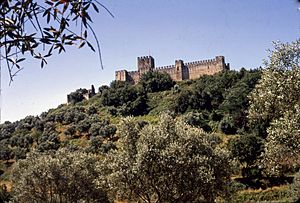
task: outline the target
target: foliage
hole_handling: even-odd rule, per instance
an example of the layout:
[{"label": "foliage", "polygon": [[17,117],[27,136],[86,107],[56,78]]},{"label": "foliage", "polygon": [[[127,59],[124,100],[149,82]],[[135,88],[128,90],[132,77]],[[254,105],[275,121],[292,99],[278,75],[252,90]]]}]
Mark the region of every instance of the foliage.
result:
[{"label": "foliage", "polygon": [[138,93],[134,86],[127,84],[124,83],[124,86],[119,87],[119,86],[107,89],[106,91],[105,89],[101,95],[101,103],[105,106],[113,106],[117,107],[122,106],[122,104],[135,100],[138,96]]},{"label": "foliage", "polygon": [[289,203],[294,202],[288,193],[287,188],[283,186],[284,187],[279,187],[269,188],[265,190],[260,190],[262,189],[256,190],[248,190],[242,191],[238,193],[232,198],[235,203],[255,202],[272,202]]},{"label": "foliage", "polygon": [[270,174],[275,175],[282,175],[286,172],[299,170],[300,166],[300,135],[299,131],[300,129],[300,109],[298,105],[296,105],[294,110],[290,110],[285,113],[283,117],[273,121],[267,131],[268,132],[268,136],[266,140],[264,158],[262,164],[267,170]]},{"label": "foliage", "polygon": [[296,174],[295,172],[294,179],[293,183],[289,185],[289,194],[294,202],[299,202],[300,200],[300,172],[297,172]]},{"label": "foliage", "polygon": [[4,185],[0,185],[0,202],[3,203],[5,202],[9,202],[10,198],[11,200],[11,195],[8,191],[7,187],[4,183]]},{"label": "foliage", "polygon": [[[92,33],[96,41],[100,60],[101,61],[100,49],[98,41],[91,25],[92,21],[89,11],[93,8],[97,12],[99,12],[98,6],[99,5],[108,11],[101,3],[96,0],[70,1],[58,1],[54,0],[40,1],[26,1],[11,0],[7,1],[1,1],[0,10],[0,49],[5,51],[4,52],[3,56],[6,62],[11,81],[14,76],[21,68],[20,63],[30,54],[31,57],[41,61],[41,68],[47,63],[46,59],[52,55],[53,50],[57,49],[59,54],[60,53],[65,50],[65,46],[75,45],[79,44],[79,48],[83,47],[86,43],[94,52],[95,50],[92,45],[88,40],[88,33]],[[81,26],[79,30],[75,29],[77,26]]]},{"label": "foliage", "polygon": [[300,99],[299,91],[300,89],[300,71],[299,67],[300,55],[300,40],[298,40],[289,44],[277,43],[274,44],[274,50],[270,53],[269,60],[264,62],[267,68],[263,70],[261,79],[249,96],[250,100],[249,117],[254,124],[266,122],[269,123],[273,120],[278,119],[288,110],[293,109],[295,105],[299,103]]},{"label": "foliage", "polygon": [[8,121],[3,124],[1,126],[0,131],[1,129],[0,134],[0,140],[10,138],[12,134],[15,130],[16,125],[15,127],[14,123],[8,122]]},{"label": "foliage", "polygon": [[[213,202],[219,196],[228,195],[227,191],[230,180],[230,166],[228,153],[219,147],[217,142],[211,137],[214,135],[205,134],[202,130],[186,125],[181,121],[177,121],[166,115],[160,117],[160,123],[156,125],[146,125],[141,131],[141,126],[130,119],[125,119],[120,127],[121,145],[121,149],[108,155],[105,162],[106,170],[111,172],[108,178],[108,185],[114,189],[117,198],[123,198],[131,201],[135,199],[145,202],[202,202],[200,201]],[[101,168],[103,171],[103,164]]]},{"label": "foliage", "polygon": [[148,112],[147,97],[144,95],[140,95],[142,96],[138,96],[136,100],[132,101],[130,101],[122,105],[119,109],[119,114],[121,114],[123,116],[128,116],[132,115],[134,116],[143,115],[147,113]]},{"label": "foliage", "polygon": [[88,94],[88,90],[86,89],[80,89],[82,88],[78,89],[74,92],[71,92],[68,96],[68,102],[72,104],[73,104],[83,101],[85,99],[84,95]]},{"label": "foliage", "polygon": [[76,126],[77,131],[80,133],[87,133],[89,131],[91,124],[90,120],[88,119],[83,119],[85,120],[81,120]]},{"label": "foliage", "polygon": [[210,132],[212,130],[210,126],[209,127],[208,122],[209,116],[208,118],[207,112],[188,112],[183,118],[186,123],[192,126],[201,128],[206,132]]},{"label": "foliage", "polygon": [[153,92],[157,92],[167,90],[169,90],[174,86],[175,82],[171,79],[170,75],[164,72],[163,73],[156,71],[150,71],[144,74],[143,74],[139,82],[140,86],[141,85],[144,92],[149,92],[147,93]]},{"label": "foliage", "polygon": [[101,126],[99,130],[99,135],[103,137],[104,138],[112,137],[115,133],[116,133],[117,129],[115,125],[106,124],[105,126],[105,124]]},{"label": "foliage", "polygon": [[95,164],[97,161],[97,157],[93,155],[80,152],[69,152],[65,150],[60,150],[55,153],[42,153],[44,154],[34,153],[30,154],[26,160],[19,161],[15,167],[12,178],[14,183],[13,192],[13,202],[74,202],[108,202],[105,192],[100,188],[95,185],[94,181],[100,175],[95,169]]},{"label": "foliage", "polygon": [[52,132],[44,132],[38,139],[37,144],[38,142],[37,149],[38,151],[42,152],[50,150],[57,150],[60,146],[60,141],[58,135],[58,133],[54,131],[50,131]]},{"label": "foliage", "polygon": [[14,156],[13,150],[9,147],[7,145],[4,145],[0,146],[0,159],[3,160],[7,161],[13,158]]},{"label": "foliage", "polygon": [[76,127],[73,125],[69,125],[71,126],[66,127],[65,132],[64,130],[65,135],[72,136],[76,134]]},{"label": "foliage", "polygon": [[266,147],[264,157],[262,164],[266,169],[269,174],[282,175],[286,172],[299,169],[300,165],[299,149],[300,151],[299,134],[300,127],[299,124],[299,111],[300,97],[299,93],[300,89],[300,40],[296,40],[295,42],[289,43],[275,43],[274,50],[270,53],[269,60],[265,62],[267,68],[263,70],[262,77],[258,84],[250,95],[250,100],[249,117],[254,125],[261,125],[266,127],[270,126],[267,130]]},{"label": "foliage", "polygon": [[94,106],[89,106],[86,111],[88,115],[98,114],[97,113],[97,108]]},{"label": "foliage", "polygon": [[127,116],[131,115],[135,116],[142,115],[146,114],[148,112],[147,97],[145,93],[141,92],[138,88],[139,87],[134,86],[122,81],[116,81],[111,84],[111,88],[103,90],[101,94],[101,98],[100,98],[102,105],[107,106],[111,106],[115,107],[115,109],[110,111],[114,115],[117,113],[113,111],[115,110],[120,114],[124,116]]},{"label": "foliage", "polygon": [[[225,71],[212,76],[205,75],[193,82],[189,88],[179,88],[182,90],[175,94],[173,109],[177,114],[183,114],[187,112],[196,110],[207,111],[211,113],[210,117],[215,121],[220,122],[221,120],[220,129],[221,132],[232,133],[246,133],[253,130],[248,127],[247,111],[249,104],[248,95],[252,90],[260,77],[261,71],[257,69],[248,71],[243,68],[239,71]],[[214,125],[209,127],[214,128]]]},{"label": "foliage", "polygon": [[100,148],[101,149],[104,139],[101,137],[91,137],[90,142],[91,142],[90,146],[91,144],[90,148],[92,149],[89,149],[93,152],[97,152]]},{"label": "foliage", "polygon": [[220,121],[219,126],[219,130],[224,133],[227,134],[235,134],[237,130],[234,119],[231,116],[227,115]]},{"label": "foliage", "polygon": [[191,91],[185,90],[186,91],[181,91],[180,94],[178,94],[174,102],[175,102],[174,109],[175,112],[179,113],[183,113],[187,111],[188,110],[190,101],[189,102],[189,97],[192,93]]},{"label": "foliage", "polygon": [[19,148],[21,147],[16,147],[15,149],[14,147],[14,152],[13,152],[15,156],[15,158],[14,156],[15,160],[23,159],[27,158],[26,157],[27,152],[29,152],[29,149]]},{"label": "foliage", "polygon": [[255,163],[263,151],[263,147],[264,147],[262,139],[256,136],[250,135],[243,135],[241,136],[235,137],[231,139],[230,139],[228,147],[233,157],[237,159],[241,163],[246,165],[242,170],[242,175],[245,176],[250,176],[251,172],[252,171],[256,168]]}]

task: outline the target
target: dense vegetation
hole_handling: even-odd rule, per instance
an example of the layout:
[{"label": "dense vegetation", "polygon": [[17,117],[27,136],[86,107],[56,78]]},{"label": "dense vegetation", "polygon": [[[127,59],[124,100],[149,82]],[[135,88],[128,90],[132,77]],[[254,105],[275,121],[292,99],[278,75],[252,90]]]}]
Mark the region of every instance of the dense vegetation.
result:
[{"label": "dense vegetation", "polygon": [[[247,70],[243,68],[239,71],[225,71],[212,76],[205,76],[193,81],[173,82],[167,74],[152,72],[145,74],[139,84],[135,85],[120,81],[114,81],[108,86],[101,86],[98,93],[88,101],[83,98],[84,90],[80,89],[73,93],[72,104],[63,105],[37,116],[29,116],[17,122],[6,122],[0,125],[0,168],[1,182],[7,185],[0,188],[0,197],[2,201],[10,199],[14,202],[107,202],[115,200],[123,200],[145,202],[220,202],[269,201],[278,200],[288,202],[299,200],[299,168],[300,164],[299,125],[299,92],[300,76],[299,71],[300,41],[289,44],[276,44],[264,69]],[[259,188],[260,192],[251,192]]]}]

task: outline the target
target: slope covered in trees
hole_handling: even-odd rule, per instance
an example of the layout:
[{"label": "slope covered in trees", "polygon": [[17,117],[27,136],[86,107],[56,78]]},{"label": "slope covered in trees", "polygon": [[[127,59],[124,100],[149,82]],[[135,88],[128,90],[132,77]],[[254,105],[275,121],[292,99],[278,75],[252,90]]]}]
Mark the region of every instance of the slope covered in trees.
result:
[{"label": "slope covered in trees", "polygon": [[[273,52],[265,69],[247,70],[243,68],[239,71],[225,71],[212,76],[205,76],[193,81],[173,82],[168,75],[150,72],[144,75],[140,83],[134,86],[120,81],[114,81],[108,86],[100,86],[97,94],[89,100],[82,99],[84,88],[75,92],[77,100],[68,105],[64,104],[43,113],[39,116],[29,116],[17,122],[6,122],[0,125],[0,162],[1,182],[9,183],[7,187],[2,186],[0,198],[7,200],[29,202],[28,196],[35,197],[37,202],[48,202],[54,201],[63,202],[86,201],[90,202],[122,200],[149,202],[210,202],[219,201],[240,202],[252,200],[276,200],[289,201],[297,198],[297,178],[292,186],[283,186],[293,181],[292,174],[299,170],[298,149],[298,102],[297,85],[299,65],[298,58],[299,42],[289,45],[278,45]],[[266,188],[282,185],[279,189],[271,189],[258,193],[252,194],[251,189]],[[93,192],[89,196],[85,189]],[[71,188],[65,188],[66,183]],[[71,192],[77,190],[76,195]]]}]

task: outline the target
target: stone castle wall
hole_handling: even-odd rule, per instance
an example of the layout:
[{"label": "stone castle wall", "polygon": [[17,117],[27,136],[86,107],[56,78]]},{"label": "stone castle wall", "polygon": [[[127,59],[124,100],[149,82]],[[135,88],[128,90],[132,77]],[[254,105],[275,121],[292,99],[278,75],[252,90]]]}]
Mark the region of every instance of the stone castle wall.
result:
[{"label": "stone castle wall", "polygon": [[212,75],[227,69],[229,69],[229,64],[225,63],[225,56],[217,56],[213,59],[207,60],[197,61],[185,63],[181,60],[176,60],[174,65],[165,66],[159,67],[155,67],[154,62],[154,58],[150,56],[145,56],[143,57],[138,57],[138,71],[128,71],[124,70],[116,71],[115,79],[117,80],[130,82],[134,84],[138,83],[140,79],[142,74],[146,73],[149,71],[153,71],[164,72],[170,75],[171,78],[175,81],[179,81],[191,79],[191,80],[196,79],[204,75]]}]

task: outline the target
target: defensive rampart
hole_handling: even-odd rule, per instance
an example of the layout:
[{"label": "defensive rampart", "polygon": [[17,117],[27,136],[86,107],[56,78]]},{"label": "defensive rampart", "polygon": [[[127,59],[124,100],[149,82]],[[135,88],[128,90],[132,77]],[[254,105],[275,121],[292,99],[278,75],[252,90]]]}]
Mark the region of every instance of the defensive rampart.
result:
[{"label": "defensive rampart", "polygon": [[165,66],[159,67],[155,67],[154,58],[151,56],[144,56],[142,57],[138,57],[138,71],[130,71],[124,70],[116,71],[115,79],[117,80],[130,82],[134,84],[138,83],[142,75],[143,74],[152,71],[164,72],[170,75],[171,78],[175,81],[179,81],[191,79],[191,80],[196,79],[204,75],[212,75],[221,71],[229,69],[229,64],[225,62],[225,56],[217,56],[213,59],[197,61],[185,63],[181,60],[176,60],[174,65]]}]

